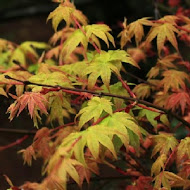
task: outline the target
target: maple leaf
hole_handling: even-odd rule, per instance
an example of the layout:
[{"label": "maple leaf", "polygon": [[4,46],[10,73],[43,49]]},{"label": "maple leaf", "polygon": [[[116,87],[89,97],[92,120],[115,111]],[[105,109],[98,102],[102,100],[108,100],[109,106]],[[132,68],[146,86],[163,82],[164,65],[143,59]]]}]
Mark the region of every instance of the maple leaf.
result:
[{"label": "maple leaf", "polygon": [[94,57],[92,59],[90,63],[83,72],[83,74],[84,76],[89,74],[88,81],[88,86],[90,89],[93,88],[99,76],[102,80],[106,87],[109,89],[109,85],[111,76],[111,72],[113,72],[120,76],[120,74],[119,72],[121,68],[122,67],[121,62],[125,62],[137,67],[139,67],[138,66],[130,56],[123,50],[109,50],[108,52],[102,51],[101,50],[101,54],[96,53]]},{"label": "maple leaf", "polygon": [[[82,166],[82,164],[76,160],[70,158],[66,156],[64,157],[59,158],[56,160],[51,158],[46,169],[49,174],[51,175],[52,172],[55,172],[56,174],[57,177],[64,182],[68,181],[67,180],[67,176],[69,175],[79,186],[80,184],[80,179],[79,174],[76,169],[75,166]],[[56,171],[54,170],[56,169],[52,166],[56,166],[57,167]]]},{"label": "maple leaf", "polygon": [[155,175],[155,176],[159,174],[161,171],[161,169],[164,169],[167,158],[168,157],[164,154],[161,154],[156,160],[153,164],[151,170],[151,176]]},{"label": "maple leaf", "polygon": [[83,13],[75,8],[74,4],[70,3],[69,1],[65,1],[65,2],[60,4],[55,10],[50,13],[47,19],[47,22],[50,19],[52,19],[52,25],[55,31],[57,31],[57,28],[60,22],[61,22],[63,19],[66,23],[67,28],[72,22],[73,24],[73,20],[72,16],[74,16],[82,25],[86,25],[87,23],[87,19],[85,15],[83,15]]},{"label": "maple leaf", "polygon": [[148,79],[153,78],[154,78],[159,75],[160,71],[160,68],[157,64],[156,66],[152,67],[147,74]]},{"label": "maple leaf", "polygon": [[63,125],[64,123],[63,116],[65,116],[64,111],[66,111],[66,113],[75,113],[73,109],[72,110],[69,96],[65,96],[65,94],[61,91],[57,91],[59,92],[51,92],[47,93],[46,98],[47,100],[48,98],[49,108],[50,112],[48,118],[47,117],[47,122],[50,122],[52,124],[53,121],[56,120],[58,121],[59,125]]},{"label": "maple leaf", "polygon": [[160,106],[161,107],[165,107],[168,99],[169,98],[169,94],[167,93],[161,92],[161,91],[157,93],[156,94],[154,97],[154,102],[152,102],[156,105]]},{"label": "maple leaf", "polygon": [[139,43],[140,42],[141,42],[143,35],[144,37],[144,32],[143,25],[150,26],[154,25],[153,24],[152,22],[148,20],[149,18],[150,17],[145,17],[140,19],[139,19],[133,22],[128,25],[129,35],[130,40],[133,36],[135,36],[135,40],[138,47]]},{"label": "maple leaf", "polygon": [[78,117],[80,115],[79,125],[80,129],[82,126],[93,118],[95,123],[99,118],[100,116],[103,112],[104,111],[109,114],[112,115],[112,103],[108,100],[104,98],[94,97],[92,99],[88,101],[87,106],[80,110],[76,117]]},{"label": "maple leaf", "polygon": [[166,56],[159,59],[158,58],[157,64],[161,69],[165,69],[165,70],[169,68],[178,68],[171,62],[173,62],[180,59],[181,58],[178,54],[174,53],[175,54],[171,54]]},{"label": "maple leaf", "polygon": [[5,91],[3,87],[0,87],[0,95],[2,95],[6,97],[8,97],[6,92]]},{"label": "maple leaf", "polygon": [[177,110],[179,108],[181,108],[182,113],[184,116],[185,110],[186,108],[190,106],[190,102],[189,101],[190,97],[188,93],[183,91],[179,91],[181,92],[174,93],[169,96],[167,100],[166,107],[168,109],[172,109],[172,111]]},{"label": "maple leaf", "polygon": [[61,66],[60,67],[61,70],[67,73],[72,76],[73,76],[73,75],[82,77],[82,73],[81,71],[85,70],[86,66],[87,68],[87,64],[88,62],[86,61],[79,61],[74,63]]},{"label": "maple leaf", "polygon": [[28,147],[28,148],[20,150],[18,153],[22,153],[23,154],[24,164],[27,163],[30,167],[32,163],[32,158],[36,160],[36,158],[35,151],[32,145]]},{"label": "maple leaf", "polygon": [[[39,72],[38,74],[32,76],[27,80],[33,83],[48,85],[55,85],[55,86],[57,85],[65,87],[72,87],[71,82],[67,77],[66,75],[60,72],[46,73],[45,72],[43,73]],[[37,92],[41,91],[43,87],[42,86],[38,86],[30,85],[32,87],[33,91],[37,91]]]},{"label": "maple leaf", "polygon": [[134,35],[135,37],[136,44],[138,47],[140,40],[141,42],[143,35],[144,37],[144,32],[143,25],[151,26],[153,25],[151,21],[147,20],[149,19],[149,17],[146,17],[139,19],[133,22],[128,25],[127,24],[127,20],[125,17],[123,24],[123,28],[124,28],[122,32],[119,33],[118,37],[122,37],[121,38],[120,42],[122,50],[123,48],[127,43],[127,42],[131,41],[131,39]]},{"label": "maple leaf", "polygon": [[182,139],[179,144],[177,148],[177,159],[180,161],[186,154],[190,160],[190,137],[185,137],[187,138]]},{"label": "maple leaf", "polygon": [[151,92],[151,86],[148,84],[143,83],[136,85],[134,89],[133,88],[133,92],[137,95],[138,98],[143,98],[141,99],[148,98],[150,96]]},{"label": "maple leaf", "polygon": [[76,30],[74,28],[68,27],[70,28],[65,28],[61,30],[54,33],[52,37],[51,37],[49,41],[51,42],[49,43],[55,45],[58,41],[58,40],[62,39],[60,40],[64,41]]},{"label": "maple leaf", "polygon": [[[117,134],[117,136],[121,139],[122,143],[126,146],[127,149],[129,143],[129,141],[132,145],[134,140],[133,138],[129,138],[131,137],[129,132],[127,131],[132,131],[140,140],[141,134],[140,127],[137,125],[134,119],[130,114],[123,112],[117,112],[105,118],[100,124],[101,125],[103,125],[109,128],[107,129],[110,130],[110,128],[120,132],[121,135]],[[138,145],[139,145],[137,141],[135,148],[137,151],[137,153],[139,149]]]},{"label": "maple leaf", "polygon": [[88,41],[84,33],[79,29],[76,30],[69,36],[65,42],[64,41],[63,47],[61,51],[65,57],[65,58],[69,58],[67,57],[70,56],[71,53],[75,50],[77,46],[81,43],[85,50],[87,49]]},{"label": "maple leaf", "polygon": [[184,185],[184,180],[182,178],[175,174],[171,172],[165,171],[162,172],[156,176],[153,180],[155,181],[154,188],[156,189],[160,189],[161,187],[161,185],[168,190],[171,190],[171,187],[173,183],[181,183],[181,184],[183,183]]},{"label": "maple leaf", "polygon": [[147,37],[146,42],[148,45],[156,36],[157,38],[157,43],[158,53],[160,57],[161,51],[164,46],[165,41],[168,40],[175,48],[178,52],[178,46],[177,41],[175,35],[175,33],[179,33],[178,29],[171,23],[166,22],[162,24],[158,24],[153,25]]},{"label": "maple leaf", "polygon": [[159,120],[167,126],[169,125],[169,122],[167,118],[166,114],[162,114],[158,112],[157,113],[155,109],[154,109],[155,111],[147,110],[149,109],[141,109],[138,115],[138,118],[141,119],[141,118],[146,117],[148,121],[149,121],[156,131],[157,131],[157,126],[158,122],[155,118],[159,117]]},{"label": "maple leaf", "polygon": [[104,24],[91,24],[93,25],[88,25],[84,27],[88,41],[91,39],[93,39],[93,36],[95,36],[103,40],[107,45],[107,47],[109,47],[109,43],[108,40],[112,43],[115,48],[115,44],[113,36],[109,33],[111,31],[110,27]]},{"label": "maple leaf", "polygon": [[[129,95],[126,91],[126,90],[123,86],[121,82],[118,82],[114,84],[109,86],[109,90],[107,89],[105,85],[101,86],[102,90],[102,92],[105,92],[119,95],[129,97]],[[124,100],[119,98],[106,97],[106,99],[111,100],[113,99],[114,104],[116,108],[117,109],[118,109],[125,105],[124,102]]]},{"label": "maple leaf", "polygon": [[129,33],[127,25],[127,20],[128,19],[124,18],[123,26],[123,30],[119,33],[117,37],[121,37],[120,42],[121,49],[123,49],[123,48],[127,43],[127,42],[131,40],[129,36]]},{"label": "maple leaf", "polygon": [[162,75],[165,77],[160,81],[159,86],[164,88],[164,93],[167,93],[171,87],[172,90],[179,90],[181,88],[185,89],[185,80],[190,81],[189,75],[182,71],[179,71],[171,69],[172,70],[168,70],[164,71]]},{"label": "maple leaf", "polygon": [[155,145],[153,149],[151,157],[153,157],[156,153],[160,152],[160,154],[163,154],[168,155],[169,151],[171,150],[173,151],[176,147],[178,145],[178,141],[177,140],[173,135],[168,133],[160,132],[159,135],[156,135],[152,136],[153,141]]},{"label": "maple leaf", "polygon": [[11,82],[12,81],[14,80],[6,79],[5,76],[7,75],[15,79],[17,79],[23,81],[28,80],[28,78],[32,76],[32,74],[26,71],[14,71],[9,72],[4,73],[6,74],[0,75],[0,81],[5,84],[7,84],[8,89],[7,87],[6,91],[8,91],[14,84],[16,88],[15,91],[16,89],[16,94],[17,96],[21,96],[23,94],[24,90],[24,85],[21,85],[22,83],[19,84],[19,81],[18,83],[14,83],[14,81],[12,85]]},{"label": "maple leaf", "polygon": [[[29,113],[31,117],[34,121],[35,123],[36,118],[37,118],[41,119],[39,115],[38,114],[37,110],[40,110],[42,113],[47,114],[48,114],[46,107],[46,105],[47,101],[44,96],[39,93],[31,92],[25,92],[24,94],[17,98],[17,99],[14,103],[10,105],[7,111],[8,112],[10,113],[10,120],[12,120],[15,116],[17,112],[17,118],[22,111],[23,111],[26,106],[28,106]],[[37,125],[36,122],[35,125]]]},{"label": "maple leaf", "polygon": [[20,64],[24,66],[26,65],[26,60],[27,58],[32,60],[33,62],[34,60],[36,61],[39,57],[35,49],[48,49],[50,46],[48,44],[41,42],[30,41],[26,41],[26,42],[21,43],[13,52],[10,58],[10,63],[13,64],[14,64],[14,60],[16,60]]}]

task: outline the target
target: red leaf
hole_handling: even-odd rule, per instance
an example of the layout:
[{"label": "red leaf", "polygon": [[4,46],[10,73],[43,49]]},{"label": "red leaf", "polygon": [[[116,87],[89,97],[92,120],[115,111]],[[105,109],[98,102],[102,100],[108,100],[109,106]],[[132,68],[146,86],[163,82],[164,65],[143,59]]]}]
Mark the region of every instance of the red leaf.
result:
[{"label": "red leaf", "polygon": [[[12,104],[10,106],[7,111],[10,112],[10,117],[11,121],[15,116],[16,114],[16,112],[18,117],[19,115],[28,104],[28,108],[31,118],[35,115],[34,114],[35,108],[39,110],[43,113],[47,114],[47,110],[45,104],[47,101],[42,94],[33,92],[24,92],[26,93],[17,98],[17,100]],[[17,112],[18,111],[18,114]]]},{"label": "red leaf", "polygon": [[183,92],[174,93],[168,98],[166,108],[168,109],[172,109],[172,111],[173,111],[179,108],[180,106],[183,116],[185,111],[185,110],[187,107],[188,105],[190,108],[190,97],[188,93],[186,92],[185,92],[181,91]]}]

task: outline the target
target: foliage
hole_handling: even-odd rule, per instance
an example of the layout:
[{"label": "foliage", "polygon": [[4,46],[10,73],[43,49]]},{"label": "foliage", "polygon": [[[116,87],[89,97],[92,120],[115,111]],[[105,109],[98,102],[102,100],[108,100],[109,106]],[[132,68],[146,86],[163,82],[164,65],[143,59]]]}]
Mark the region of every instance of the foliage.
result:
[{"label": "foliage", "polygon": [[[86,180],[89,184],[95,175],[101,175],[99,168],[100,164],[107,165],[117,172],[126,176],[126,189],[169,189],[176,187],[186,189],[190,188],[189,172],[190,168],[190,129],[190,79],[189,75],[190,64],[188,59],[180,53],[179,43],[186,47],[190,38],[190,19],[182,11],[178,14],[165,16],[155,20],[148,17],[142,18],[128,24],[125,17],[123,24],[123,28],[119,35],[121,49],[116,49],[115,41],[111,33],[111,28],[105,24],[88,24],[88,18],[68,0],[55,1],[59,3],[57,8],[49,14],[47,21],[52,20],[52,25],[55,31],[49,43],[27,41],[18,45],[4,39],[0,39],[0,95],[14,100],[7,110],[11,121],[20,115],[22,111],[27,110],[34,123],[38,129],[31,145],[18,152],[23,155],[24,162],[32,166],[32,161],[41,158],[44,162],[42,173],[46,175],[40,183],[27,182],[19,187],[14,186],[9,177],[5,177],[11,189],[39,190],[44,189],[57,189],[62,190],[67,189],[67,184],[73,180],[81,187]],[[146,73],[147,80],[141,79],[129,72],[132,67],[138,71],[145,65],[150,68]],[[180,139],[177,135],[177,130],[185,128],[186,136]],[[129,83],[128,76],[138,80],[139,84]],[[168,1],[171,8],[176,3],[181,4],[177,1]],[[108,49],[111,45],[110,50],[100,49],[104,42]],[[121,159],[124,164],[118,168]],[[155,63],[149,61],[154,59]]]}]

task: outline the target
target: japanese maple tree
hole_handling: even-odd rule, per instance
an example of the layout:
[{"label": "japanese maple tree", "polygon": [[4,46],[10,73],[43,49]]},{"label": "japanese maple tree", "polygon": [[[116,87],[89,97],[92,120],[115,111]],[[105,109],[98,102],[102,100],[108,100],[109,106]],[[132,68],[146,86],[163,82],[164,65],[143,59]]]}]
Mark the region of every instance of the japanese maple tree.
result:
[{"label": "japanese maple tree", "polygon": [[[46,174],[41,182],[25,182],[19,187],[14,186],[9,177],[5,177],[10,186],[10,190],[20,189],[29,190],[66,190],[68,182],[75,181],[81,188],[85,180],[90,183],[96,175],[101,175],[99,168],[100,164],[106,165],[127,178],[125,190],[136,189],[170,189],[174,187],[185,189],[190,189],[190,78],[189,74],[190,68],[189,60],[182,56],[178,43],[183,43],[184,47],[189,46],[190,36],[190,18],[181,11],[174,15],[167,15],[155,20],[149,17],[141,18],[128,24],[125,17],[121,31],[118,35],[121,49],[116,48],[115,41],[110,27],[105,24],[88,24],[88,18],[68,0],[57,0],[58,7],[48,15],[47,21],[51,22],[55,32],[48,43],[28,41],[18,44],[0,38],[0,95],[14,100],[7,110],[10,120],[16,119],[23,111],[27,110],[37,130],[31,145],[20,151],[26,164],[31,165],[33,161],[39,158],[43,159],[42,173]],[[152,57],[156,60],[150,67],[145,80],[130,72],[129,68],[133,67],[140,71],[142,65],[150,64]],[[182,139],[175,132],[182,128],[186,133]],[[179,5],[181,1],[167,1],[171,7]],[[139,83],[127,81],[127,76],[136,79]],[[108,49],[100,48],[104,42]],[[118,163],[121,159],[124,164],[118,167]],[[10,147],[0,147],[1,151]],[[25,136],[20,142],[26,139]]]}]

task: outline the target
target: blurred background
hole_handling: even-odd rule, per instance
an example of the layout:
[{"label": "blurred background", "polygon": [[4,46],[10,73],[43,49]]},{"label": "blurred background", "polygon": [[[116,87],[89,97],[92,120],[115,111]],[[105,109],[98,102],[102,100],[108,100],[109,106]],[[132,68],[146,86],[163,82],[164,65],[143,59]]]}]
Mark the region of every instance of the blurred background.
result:
[{"label": "blurred background", "polygon": [[[0,0],[0,37],[18,43],[18,44],[24,41],[38,41],[47,42],[54,32],[51,26],[51,20],[47,24],[46,21],[48,14],[56,8],[57,4],[47,0]],[[113,30],[114,37],[116,37],[121,30],[121,24],[126,16],[129,23],[139,18],[146,17],[153,17],[158,16],[156,13],[155,0],[119,0],[115,1],[107,0],[75,0],[73,1],[77,8],[83,12],[88,18],[91,24],[94,23],[104,23],[109,25]],[[10,178],[15,186],[23,185],[23,182],[28,180],[33,181],[41,181],[41,160],[34,161],[32,167],[23,165],[23,160],[20,154],[16,153],[20,150],[30,145],[33,138],[32,134],[28,139],[19,145],[13,147],[0,152],[0,189],[4,190],[9,187],[3,176],[4,173]],[[17,132],[4,132],[3,129],[25,129],[32,130],[33,124],[27,113],[22,113],[20,117],[14,119],[11,123],[8,119],[8,114],[5,114],[8,106],[11,103],[5,98],[0,95],[0,147],[11,143],[24,136],[24,134]],[[170,14],[173,9],[171,11],[167,6],[167,0],[166,5],[162,5],[159,7],[162,11],[163,14]],[[105,174],[103,174],[105,178],[111,172],[107,169]],[[109,187],[107,185],[107,190],[116,189],[113,185]],[[73,187],[74,190],[79,188]],[[90,187],[91,190],[96,188]],[[72,190],[72,187],[67,188]],[[189,3],[189,0],[185,1]],[[125,187],[121,187],[122,190]]]}]

